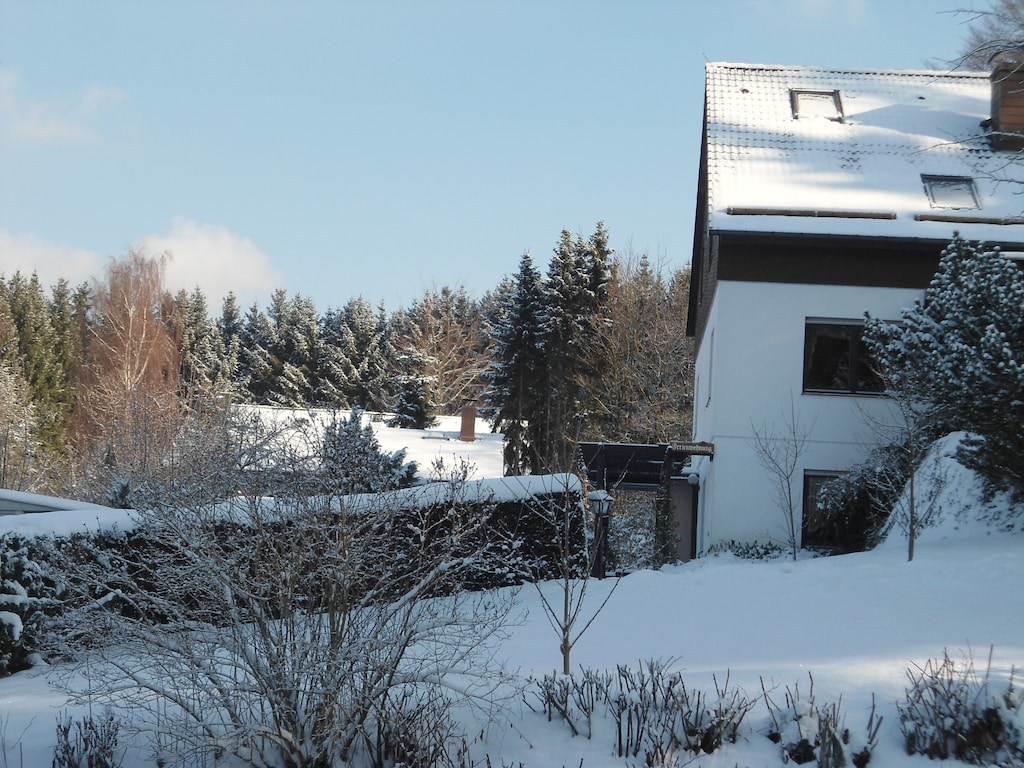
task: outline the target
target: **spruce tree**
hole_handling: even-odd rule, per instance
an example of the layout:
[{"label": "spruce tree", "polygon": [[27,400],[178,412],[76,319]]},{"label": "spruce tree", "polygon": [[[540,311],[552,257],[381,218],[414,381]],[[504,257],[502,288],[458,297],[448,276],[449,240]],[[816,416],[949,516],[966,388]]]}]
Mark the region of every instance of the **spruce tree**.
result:
[{"label": "spruce tree", "polygon": [[545,400],[545,364],[542,331],[546,314],[541,278],[529,253],[525,253],[521,258],[513,289],[495,304],[488,320],[492,329],[493,349],[492,358],[484,377],[487,383],[483,396],[483,414],[492,424],[494,431],[505,433],[505,469],[507,474],[539,473],[544,470],[543,463],[531,440],[529,429],[530,422],[543,418],[542,408]]},{"label": "spruce tree", "polygon": [[325,429],[323,448],[323,464],[332,492],[343,494],[364,493],[381,493],[410,485],[416,472],[416,463],[405,462],[405,449],[388,454],[382,450],[371,425],[364,417],[362,410],[357,408],[353,410],[347,419],[333,420]]},{"label": "spruce tree", "polygon": [[611,253],[603,223],[599,223],[593,235],[587,240],[564,229],[552,257],[545,286],[546,320],[542,330],[545,357],[546,393],[542,418],[531,423],[532,439],[542,460],[551,469],[568,472],[574,463],[575,438],[581,431],[591,382],[602,368],[602,357],[598,334],[608,296],[609,264]]},{"label": "spruce tree", "polygon": [[1,283],[14,327],[18,367],[21,375],[28,384],[31,400],[37,405],[42,425],[42,436],[45,443],[54,444],[61,440],[69,412],[68,406],[70,385],[66,378],[66,369],[58,354],[60,350],[51,320],[49,304],[36,274],[27,279],[17,271],[7,282]]},{"label": "spruce tree", "polygon": [[434,404],[432,380],[424,372],[424,356],[414,350],[408,350],[398,357],[402,370],[397,378],[398,392],[393,416],[386,422],[391,426],[410,429],[427,429],[435,424],[437,410]]}]

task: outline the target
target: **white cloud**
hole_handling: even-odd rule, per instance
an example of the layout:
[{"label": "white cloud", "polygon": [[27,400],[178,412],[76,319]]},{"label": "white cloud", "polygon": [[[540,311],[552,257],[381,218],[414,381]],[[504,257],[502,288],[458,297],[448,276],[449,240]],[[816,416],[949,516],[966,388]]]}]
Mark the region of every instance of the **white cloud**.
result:
[{"label": "white cloud", "polygon": [[24,94],[20,77],[11,71],[0,71],[0,137],[35,144],[73,144],[95,140],[97,136],[95,123],[102,118],[110,106],[125,100],[125,94],[116,88],[100,86],[89,86],[76,93],[58,99],[38,99]]},{"label": "white cloud", "polygon": [[169,256],[165,274],[165,282],[169,291],[190,290],[199,286],[205,294],[211,315],[219,314],[222,299],[230,292],[234,292],[243,311],[254,302],[265,306],[273,290],[285,286],[284,274],[273,265],[269,256],[261,251],[252,241],[231,232],[223,226],[203,224],[179,217],[172,221],[170,232],[166,234],[145,236],[135,246],[152,255],[167,252]]},{"label": "white cloud", "polygon": [[84,249],[47,242],[33,235],[17,235],[0,230],[0,271],[8,277],[18,271],[27,276],[34,272],[38,275],[42,285],[49,288],[62,278],[66,279],[73,287],[101,276],[107,260],[102,254]]}]

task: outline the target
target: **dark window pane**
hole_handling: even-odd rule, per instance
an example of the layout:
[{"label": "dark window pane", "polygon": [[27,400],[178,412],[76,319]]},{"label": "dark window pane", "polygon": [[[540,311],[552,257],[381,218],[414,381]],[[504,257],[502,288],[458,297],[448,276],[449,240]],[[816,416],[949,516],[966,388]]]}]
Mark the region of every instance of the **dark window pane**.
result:
[{"label": "dark window pane", "polygon": [[875,361],[861,337],[861,333],[858,332],[858,370],[857,391],[864,392],[881,393],[885,389],[882,381],[878,374]]},{"label": "dark window pane", "polygon": [[814,323],[808,323],[806,328],[805,345],[805,367],[804,388],[808,390],[843,391],[851,392],[850,365],[851,331],[855,329],[851,326]]},{"label": "dark window pane", "polygon": [[836,533],[818,508],[818,496],[823,486],[830,481],[836,479],[837,473],[826,473],[818,474],[808,473],[804,475],[803,522],[801,543],[803,547],[818,548],[831,548],[837,545]]}]

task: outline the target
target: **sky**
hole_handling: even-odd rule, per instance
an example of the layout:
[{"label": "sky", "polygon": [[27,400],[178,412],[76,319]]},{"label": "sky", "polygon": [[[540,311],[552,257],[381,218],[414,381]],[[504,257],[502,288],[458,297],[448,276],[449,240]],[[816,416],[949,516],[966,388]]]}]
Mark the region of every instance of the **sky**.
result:
[{"label": "sky", "polygon": [[602,220],[618,253],[644,254],[669,268],[686,266],[691,250],[706,61],[723,61],[855,68],[922,69],[951,60],[960,50],[970,16],[954,11],[985,0],[439,0],[236,1],[0,0],[0,274],[37,272],[44,285],[102,277],[104,265],[134,249],[154,256],[167,253],[167,288],[202,288],[214,314],[230,290],[244,307],[267,304],[275,288],[310,297],[322,311],[358,296],[395,310],[446,284],[480,296],[516,270],[521,253],[529,251],[543,270],[563,228],[588,236]]}]

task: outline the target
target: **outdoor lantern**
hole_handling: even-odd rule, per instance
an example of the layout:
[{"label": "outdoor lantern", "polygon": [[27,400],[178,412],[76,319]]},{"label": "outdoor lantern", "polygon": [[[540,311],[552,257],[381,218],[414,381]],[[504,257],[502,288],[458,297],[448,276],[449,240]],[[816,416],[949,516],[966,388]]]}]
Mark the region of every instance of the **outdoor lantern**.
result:
[{"label": "outdoor lantern", "polygon": [[594,558],[591,575],[598,578],[605,578],[607,570],[608,556],[608,538],[610,513],[613,497],[604,490],[596,490],[587,495],[588,501],[590,501],[594,516]]}]

